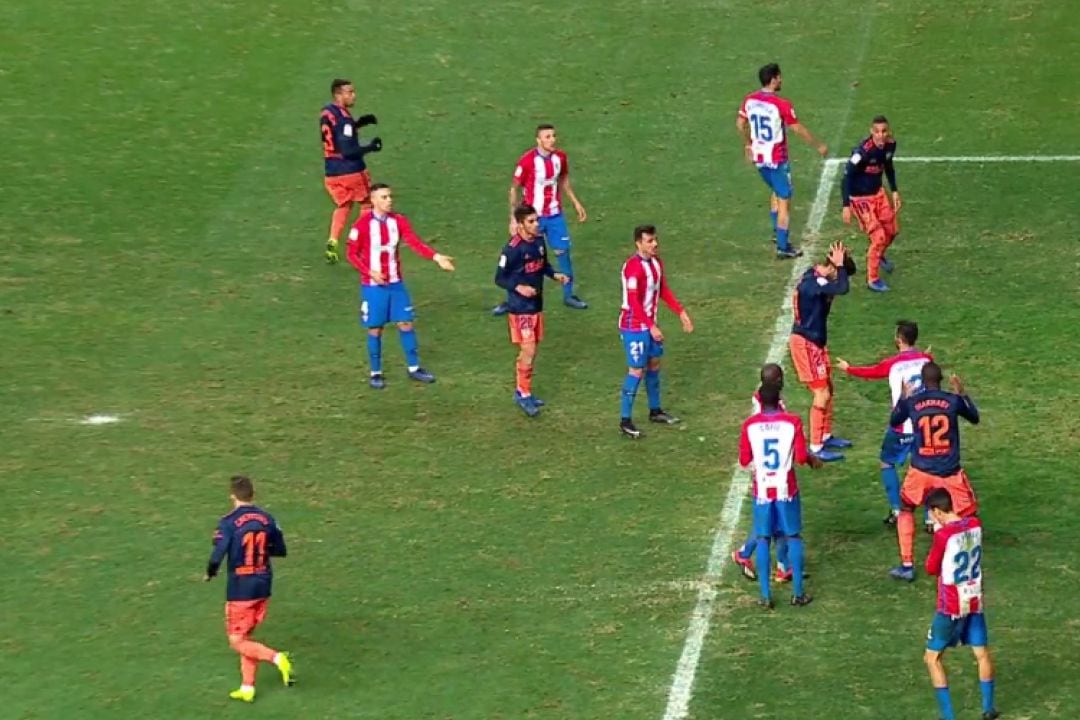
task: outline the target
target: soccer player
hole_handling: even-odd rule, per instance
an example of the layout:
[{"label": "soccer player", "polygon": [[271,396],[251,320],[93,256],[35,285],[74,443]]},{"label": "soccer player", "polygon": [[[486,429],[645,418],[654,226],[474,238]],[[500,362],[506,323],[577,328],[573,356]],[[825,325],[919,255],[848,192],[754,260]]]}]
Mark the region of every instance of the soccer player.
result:
[{"label": "soccer player", "polygon": [[[756,552],[757,568],[770,568],[770,541],[777,533],[786,539],[793,575],[794,589],[791,604],[797,606],[808,605],[813,599],[803,591],[804,550],[801,535],[801,506],[794,464],[809,464],[814,467],[820,466],[820,460],[808,454],[801,419],[780,409],[780,387],[766,383],[759,390],[762,411],[746,418],[740,430],[739,461],[744,468],[752,465],[753,523],[757,539]],[[768,572],[760,572],[758,578],[761,593],[760,606],[773,609]]]},{"label": "soccer player", "polygon": [[892,569],[889,574],[897,580],[915,581],[913,558],[914,534],[914,508],[924,502],[927,495],[932,489],[943,488],[949,492],[953,507],[960,516],[969,517],[977,512],[976,499],[968,478],[961,464],[959,419],[963,418],[976,425],[980,420],[979,413],[959,377],[952,375],[950,381],[954,392],[943,391],[941,387],[943,374],[940,366],[931,361],[921,367],[922,390],[914,395],[910,386],[891,413],[890,426],[897,427],[911,419],[915,435],[910,465],[901,487],[901,509],[897,519],[897,532],[901,565]]},{"label": "soccer player", "polygon": [[793,299],[794,322],[789,341],[789,349],[798,378],[812,393],[813,399],[810,411],[810,452],[825,462],[844,460],[844,455],[831,449],[851,447],[852,442],[831,435],[833,411],[833,386],[827,342],[827,320],[834,298],[849,292],[849,277],[857,270],[843,243],[838,241],[831,245],[826,260],[807,269],[797,285]]},{"label": "soccer player", "polygon": [[671,425],[679,423],[679,419],[661,409],[660,370],[664,336],[656,320],[661,299],[678,316],[685,333],[693,332],[693,325],[691,319],[668,285],[663,263],[659,257],[658,236],[656,227],[652,225],[639,225],[634,230],[634,242],[637,250],[624,264],[621,271],[622,297],[619,326],[628,366],[621,393],[621,409],[620,432],[631,438],[639,438],[641,434],[632,421],[632,407],[643,376],[648,399],[650,422]]},{"label": "soccer player", "polygon": [[516,363],[516,387],[513,401],[530,417],[537,416],[545,402],[532,395],[532,377],[538,346],[543,336],[543,280],[546,275],[565,285],[571,281],[568,275],[555,271],[548,259],[544,237],[541,233],[538,213],[531,205],[520,205],[514,210],[515,232],[501,252],[495,276],[495,284],[507,291],[508,321],[511,342],[519,347]]},{"label": "soccer player", "polygon": [[[757,580],[757,575],[754,560],[757,544],[757,536],[752,527],[750,534],[740,549],[732,550],[732,561],[739,565],[742,573],[748,580]],[[774,385],[783,391],[783,370],[777,363],[765,363],[759,373],[761,384],[751,397],[753,415],[762,412],[759,387],[769,384]],[[776,554],[777,558],[775,580],[779,583],[789,582],[792,577],[788,559],[787,545],[783,535],[773,535],[776,542]],[[778,403],[778,409],[787,412],[782,397]]]},{"label": "soccer player", "polygon": [[937,607],[929,632],[924,657],[943,720],[956,720],[948,687],[948,681],[942,658],[946,648],[961,644],[970,646],[977,661],[984,720],[996,720],[1000,715],[994,705],[994,667],[989,648],[987,626],[985,618],[982,583],[983,569],[982,525],[977,517],[963,517],[954,510],[952,498],[947,490],[940,488],[928,494],[927,503],[931,515],[940,528],[935,534],[932,547],[924,565],[928,575],[938,576]]},{"label": "soccer player", "polygon": [[[917,323],[905,320],[896,322],[894,342],[898,352],[874,365],[866,366],[853,366],[841,357],[836,364],[841,370],[854,377],[870,380],[888,379],[892,400],[892,407],[895,408],[904,392],[904,386],[907,382],[914,391],[921,388],[921,368],[933,359],[928,350],[924,351],[916,347],[919,332]],[[879,458],[881,479],[890,509],[884,523],[895,525],[900,511],[900,484],[898,468],[904,464],[910,454],[914,440],[914,429],[910,418],[901,425],[886,427]]]},{"label": "soccer player", "polygon": [[[887,118],[882,114],[873,119],[869,136],[853,149],[846,165],[841,187],[843,207],[842,217],[845,224],[850,224],[853,211],[861,229],[870,239],[867,254],[867,287],[876,292],[886,292],[890,288],[880,279],[879,268],[891,273],[893,266],[885,257],[885,253],[898,233],[896,214],[900,211],[902,205],[893,163],[896,147]],[[892,204],[887,200],[882,181],[883,173],[892,191]]]},{"label": "soccer player", "polygon": [[240,688],[230,693],[231,698],[250,703],[254,701],[256,672],[260,661],[272,663],[277,667],[286,686],[294,684],[295,679],[289,655],[272,649],[251,639],[251,634],[265,618],[271,594],[273,574],[270,557],[286,557],[286,547],[283,533],[272,516],[254,504],[254,485],[251,479],[241,474],[230,478],[230,496],[234,509],[219,521],[204,579],[207,583],[218,573],[221,563],[227,560],[228,579],[226,589],[225,625],[230,647],[239,654],[242,682]]},{"label": "soccer player", "polygon": [[332,102],[323,107],[320,118],[320,128],[324,158],[325,186],[335,205],[325,255],[328,263],[338,262],[338,240],[349,219],[354,203],[361,203],[361,212],[369,206],[369,191],[371,180],[364,158],[367,153],[381,151],[382,143],[380,137],[374,137],[370,143],[360,144],[359,128],[378,123],[375,114],[364,114],[354,120],[349,109],[355,104],[356,92],[351,80],[334,79],[331,84]]},{"label": "soccer player", "polygon": [[770,212],[777,249],[777,259],[798,258],[803,253],[789,243],[791,184],[786,128],[790,129],[816,148],[821,157],[827,156],[828,150],[826,144],[817,140],[797,118],[791,102],[778,95],[783,84],[779,64],[771,63],[760,68],[758,75],[761,89],[747,95],[739,107],[736,126],[744,141],[747,159],[756,166],[760,175],[771,191]]},{"label": "soccer player", "polygon": [[[557,147],[556,128],[550,124],[540,124],[536,130],[536,147],[525,152],[518,160],[509,190],[509,205],[510,211],[509,232],[512,237],[517,232],[515,216],[520,202],[537,210],[540,224],[539,231],[546,239],[554,253],[559,271],[570,280],[563,285],[564,305],[576,309],[585,309],[589,306],[574,294],[574,273],[571,258],[571,240],[563,212],[563,195],[573,204],[579,222],[584,223],[587,219],[586,210],[574,192],[570,179],[566,153]],[[500,315],[511,312],[509,300],[493,308],[493,314]],[[523,202],[518,197],[519,187],[523,193]]]},{"label": "soccer player", "polygon": [[370,364],[370,387],[381,390],[386,386],[382,370],[382,329],[389,322],[397,323],[400,340],[406,359],[408,377],[422,383],[434,383],[436,377],[421,367],[414,323],[415,316],[412,301],[402,279],[399,242],[403,241],[418,255],[437,264],[445,271],[454,271],[453,258],[438,253],[418,237],[405,216],[394,212],[392,192],[389,185],[378,183],[372,186],[370,193],[372,209],[361,214],[349,233],[348,260],[360,273],[361,322],[367,329],[367,345]]}]

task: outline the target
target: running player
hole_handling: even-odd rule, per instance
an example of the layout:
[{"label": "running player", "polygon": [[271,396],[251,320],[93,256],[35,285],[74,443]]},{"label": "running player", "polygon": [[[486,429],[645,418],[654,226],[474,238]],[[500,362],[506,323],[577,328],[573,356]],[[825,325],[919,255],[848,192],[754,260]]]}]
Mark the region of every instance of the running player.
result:
[{"label": "running player", "polygon": [[789,243],[790,203],[792,192],[786,128],[790,129],[816,148],[822,158],[828,155],[827,145],[817,140],[797,118],[791,102],[778,95],[783,84],[779,64],[771,63],[762,67],[758,74],[761,88],[745,97],[738,111],[736,126],[744,141],[746,157],[755,166],[770,191],[770,212],[777,249],[777,258],[783,259],[799,257],[803,252]]}]

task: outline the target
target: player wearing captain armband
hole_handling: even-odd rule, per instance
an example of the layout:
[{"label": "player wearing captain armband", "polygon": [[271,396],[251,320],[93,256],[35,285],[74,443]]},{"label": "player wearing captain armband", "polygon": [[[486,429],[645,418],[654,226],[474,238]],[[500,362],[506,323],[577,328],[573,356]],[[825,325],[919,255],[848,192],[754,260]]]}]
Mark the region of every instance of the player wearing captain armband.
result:
[{"label": "player wearing captain armband", "polygon": [[777,259],[787,259],[801,256],[803,252],[789,243],[790,207],[792,188],[787,141],[787,128],[796,133],[815,148],[823,158],[829,153],[826,144],[817,140],[797,118],[793,105],[789,100],[778,95],[783,83],[779,64],[771,63],[762,67],[758,73],[761,89],[747,95],[739,107],[736,126],[744,141],[746,157],[756,168],[770,191],[770,213],[775,237]]},{"label": "player wearing captain armband", "polygon": [[[770,543],[776,533],[785,537],[793,573],[793,593],[791,605],[806,606],[813,600],[803,589],[804,551],[802,537],[801,499],[794,464],[821,465],[821,461],[808,453],[801,418],[780,409],[780,387],[768,383],[759,389],[761,412],[751,415],[742,425],[739,443],[739,463],[744,467],[752,467],[753,523],[757,537],[756,554],[757,568],[770,567]],[[768,609],[773,609],[769,572],[758,572],[758,578],[761,594],[759,605]]]},{"label": "player wearing captain armband", "polygon": [[[924,351],[916,347],[919,332],[917,323],[911,321],[901,320],[896,323],[894,342],[898,352],[874,365],[864,366],[854,366],[842,358],[837,360],[837,366],[850,376],[870,380],[888,380],[894,409],[904,393],[904,383],[908,383],[913,393],[921,389],[921,368],[933,359],[928,350]],[[912,422],[909,418],[902,425],[886,427],[879,458],[881,479],[890,510],[884,521],[894,526],[901,507],[898,468],[907,461],[914,443],[914,430]]]},{"label": "player wearing captain armband", "polygon": [[935,533],[932,547],[924,565],[928,575],[938,576],[936,611],[929,630],[924,658],[943,720],[956,720],[942,658],[946,649],[960,644],[971,646],[978,665],[983,720],[996,720],[1000,714],[994,706],[995,672],[989,648],[983,591],[983,535],[981,522],[976,516],[963,517],[954,510],[953,499],[947,489],[939,488],[928,494],[927,503],[932,519],[941,527]]}]

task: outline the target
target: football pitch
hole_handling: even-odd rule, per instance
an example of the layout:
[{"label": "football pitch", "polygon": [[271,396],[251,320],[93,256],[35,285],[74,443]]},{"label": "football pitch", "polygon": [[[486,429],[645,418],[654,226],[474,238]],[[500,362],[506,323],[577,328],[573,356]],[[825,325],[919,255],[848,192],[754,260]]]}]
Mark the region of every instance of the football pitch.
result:
[{"label": "football pitch", "polygon": [[[832,307],[831,357],[869,364],[890,353],[894,321],[913,318],[942,366],[964,377],[984,422],[963,429],[964,463],[978,492],[986,531],[987,617],[998,669],[997,704],[1007,720],[1080,717],[1080,504],[1075,485],[1080,307],[1078,221],[1080,5],[1059,0],[863,3],[842,1],[612,0],[604,3],[443,0],[253,3],[73,2],[1,6],[5,171],[0,181],[0,496],[8,519],[0,545],[7,584],[0,598],[0,719],[121,718],[696,720],[937,718],[921,654],[935,599],[931,578],[900,585],[886,575],[897,556],[876,465],[890,398],[885,384],[837,377],[836,432],[857,441],[846,462],[800,472],[812,605],[764,611],[726,556],[746,536],[745,475],[735,471],[738,430],[765,358],[784,360],[792,266],[773,259],[764,187],[744,159],[733,116],[761,64],[778,61],[800,119],[831,146],[827,161],[793,138],[793,239],[817,252],[838,238],[855,244],[860,280]],[[322,185],[317,114],[336,75],[356,82],[359,111],[377,113],[384,150],[368,160],[422,237],[459,264],[452,276],[403,251],[429,387],[409,383],[393,329],[383,345],[388,389],[369,390],[353,268],[321,260],[331,207]],[[589,222],[570,225],[584,312],[561,307],[551,290],[534,386],[548,407],[531,421],[512,404],[514,357],[503,320],[490,317],[511,169],[541,121],[557,124]],[[286,690],[264,666],[254,707],[228,700],[239,671],[222,629],[223,583],[201,583],[215,521],[228,510],[227,477],[241,471],[257,478],[258,499],[285,527],[290,556],[276,564],[275,597],[257,638],[295,654],[300,682]],[[697,325],[688,336],[665,308],[664,406],[684,419],[679,427],[648,427],[637,402],[641,442],[618,435],[618,394],[626,362],[616,328],[620,269],[637,223],[657,223],[669,281]],[[868,293],[861,279],[865,239],[839,221],[840,163],[878,112],[888,115],[898,142],[897,176],[904,198],[889,294]],[[945,654],[958,718],[979,718],[978,681],[969,651]],[[786,402],[805,417],[809,394],[789,377]]]}]

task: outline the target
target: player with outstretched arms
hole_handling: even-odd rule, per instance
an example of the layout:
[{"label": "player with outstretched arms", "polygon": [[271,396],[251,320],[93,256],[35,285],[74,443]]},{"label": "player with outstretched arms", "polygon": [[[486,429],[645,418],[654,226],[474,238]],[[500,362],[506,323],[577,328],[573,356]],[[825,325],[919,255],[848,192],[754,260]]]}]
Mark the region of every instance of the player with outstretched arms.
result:
[{"label": "player with outstretched arms", "polygon": [[286,548],[284,536],[272,515],[254,504],[254,485],[250,478],[237,474],[230,479],[230,497],[234,508],[219,521],[213,540],[213,547],[204,578],[208,582],[217,575],[222,562],[227,562],[225,624],[230,647],[239,654],[242,682],[240,688],[230,693],[230,698],[250,703],[254,701],[256,673],[260,662],[272,663],[277,667],[286,686],[293,685],[295,678],[289,654],[269,648],[249,637],[266,616],[272,590],[273,572],[271,557],[286,557]]},{"label": "player with outstretched arms", "polygon": [[[887,118],[883,114],[873,118],[869,136],[853,148],[847,162],[841,183],[842,217],[845,224],[850,224],[853,213],[869,241],[867,256],[867,287],[874,292],[886,292],[889,288],[880,278],[879,269],[892,273],[893,266],[884,255],[898,234],[897,215],[902,205],[893,162],[896,146]],[[883,174],[888,181],[891,191],[892,205],[886,196],[882,181]]]},{"label": "player with outstretched arms", "polygon": [[402,279],[400,243],[404,242],[413,252],[425,259],[434,261],[444,271],[454,271],[453,258],[438,253],[418,237],[404,215],[393,212],[393,199],[390,185],[379,183],[371,187],[372,209],[361,214],[349,233],[348,259],[360,274],[361,322],[367,330],[367,344],[370,366],[370,387],[383,390],[385,383],[382,368],[382,337],[384,325],[396,322],[405,357],[408,377],[422,383],[435,383],[435,376],[420,366],[418,343],[414,326],[415,315],[412,301]]},{"label": "player with outstretched arms", "polygon": [[[536,147],[525,152],[518,160],[509,190],[509,232],[512,237],[516,232],[515,212],[521,203],[537,210],[540,223],[539,230],[555,255],[555,264],[560,273],[570,279],[563,287],[563,299],[566,306],[576,309],[585,309],[589,306],[574,294],[574,272],[571,257],[571,239],[563,211],[563,197],[567,198],[573,205],[579,222],[584,223],[587,219],[586,210],[575,194],[570,178],[569,165],[566,153],[557,147],[556,128],[550,124],[540,124],[536,130]],[[502,302],[493,309],[493,314],[502,315],[509,311],[507,302]],[[519,189],[524,198],[519,200]]]},{"label": "player with outstretched arms", "polygon": [[946,488],[952,499],[952,506],[959,515],[966,517],[976,514],[978,508],[974,492],[961,463],[959,421],[961,417],[973,424],[979,424],[980,415],[959,377],[952,375],[950,380],[954,393],[941,389],[943,374],[940,367],[933,361],[924,363],[920,371],[922,388],[917,394],[909,384],[891,414],[889,424],[896,428],[911,419],[915,435],[910,466],[901,485],[901,510],[897,519],[897,535],[901,564],[890,571],[892,578],[914,582],[914,508],[924,503],[929,492],[938,488]]},{"label": "player with outstretched arms", "polygon": [[[933,359],[928,349],[924,351],[916,347],[919,332],[917,322],[902,320],[896,323],[894,342],[898,352],[874,365],[855,366],[840,357],[836,366],[850,376],[868,380],[888,380],[894,409],[904,393],[905,382],[914,393],[921,389],[921,368]],[[907,461],[914,443],[914,426],[909,418],[901,426],[890,426],[886,429],[879,458],[881,480],[890,509],[884,522],[895,525],[900,511],[900,482],[897,469]]]},{"label": "player with outstretched arms", "polygon": [[943,720],[956,720],[942,658],[947,648],[963,644],[971,647],[978,665],[983,720],[995,720],[1001,715],[994,706],[995,671],[989,648],[983,589],[983,529],[979,518],[972,516],[963,517],[954,510],[952,498],[947,490],[939,488],[928,494],[927,503],[932,518],[940,528],[935,533],[932,546],[925,563],[925,570],[929,576],[938,576],[936,611],[929,630],[924,658]]},{"label": "player with outstretched arms", "polygon": [[828,156],[828,149],[825,143],[818,141],[798,119],[792,103],[779,95],[782,85],[781,69],[777,63],[771,63],[760,68],[758,75],[761,88],[745,97],[738,110],[736,126],[744,141],[746,157],[757,169],[761,177],[770,190],[770,215],[775,236],[777,258],[784,259],[800,257],[803,252],[789,243],[790,214],[790,201],[793,193],[790,170],[786,130],[791,130],[813,146],[822,157]]},{"label": "player with outstretched arms", "polygon": [[[777,533],[786,539],[793,575],[793,593],[791,605],[806,606],[813,600],[804,590],[804,551],[802,537],[801,499],[794,464],[807,464],[818,467],[821,461],[808,453],[802,423],[799,416],[780,410],[780,387],[767,384],[760,388],[759,393],[762,410],[745,419],[741,429],[739,444],[739,463],[744,467],[752,467],[753,523],[757,537],[756,554],[757,568],[770,568],[770,542]],[[758,579],[761,591],[760,606],[770,609],[774,607],[771,595],[769,572],[759,572]]]},{"label": "player with outstretched arms", "polygon": [[641,434],[632,421],[632,408],[640,384],[644,376],[649,407],[649,422],[671,425],[679,423],[679,419],[661,408],[660,371],[664,336],[656,320],[661,300],[677,315],[685,332],[693,332],[693,324],[688,314],[669,287],[663,262],[659,257],[658,235],[655,225],[640,225],[633,230],[636,251],[623,265],[621,273],[622,297],[619,327],[628,366],[621,393],[621,409],[620,432],[631,438],[639,438]]},{"label": "player with outstretched arms", "polygon": [[335,205],[325,255],[328,263],[338,262],[338,244],[341,233],[348,223],[354,204],[359,203],[361,212],[370,206],[369,198],[371,179],[364,157],[368,153],[381,151],[382,145],[381,139],[376,137],[366,144],[360,143],[359,128],[378,123],[374,114],[365,114],[354,119],[350,113],[356,99],[356,91],[351,81],[344,79],[334,79],[331,84],[332,102],[323,107],[320,117],[320,130],[324,159],[325,187]]}]

